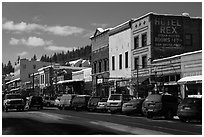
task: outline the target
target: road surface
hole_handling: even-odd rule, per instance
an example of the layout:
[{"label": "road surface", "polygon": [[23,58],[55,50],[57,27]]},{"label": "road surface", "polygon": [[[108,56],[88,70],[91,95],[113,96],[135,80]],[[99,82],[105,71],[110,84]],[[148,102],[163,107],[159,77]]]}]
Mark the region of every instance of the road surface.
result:
[{"label": "road surface", "polygon": [[127,135],[131,134],[142,135],[202,135],[202,124],[197,122],[185,123],[180,122],[178,119],[170,120],[165,120],[161,117],[156,117],[153,119],[148,119],[144,117],[140,116],[129,116],[117,114],[102,113],[81,111],[78,112],[73,110],[61,110],[51,109],[38,110],[32,110],[21,112],[17,112],[12,110],[8,112],[2,112],[2,134],[5,135],[117,135]]}]

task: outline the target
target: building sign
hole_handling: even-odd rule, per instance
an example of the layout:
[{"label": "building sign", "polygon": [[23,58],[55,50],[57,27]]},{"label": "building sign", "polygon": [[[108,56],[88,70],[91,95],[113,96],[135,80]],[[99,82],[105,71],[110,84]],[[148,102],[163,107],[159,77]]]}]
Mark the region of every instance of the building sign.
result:
[{"label": "building sign", "polygon": [[183,40],[183,26],[182,19],[181,17],[165,16],[154,16],[153,22],[153,42],[155,47],[178,47],[182,46]]}]

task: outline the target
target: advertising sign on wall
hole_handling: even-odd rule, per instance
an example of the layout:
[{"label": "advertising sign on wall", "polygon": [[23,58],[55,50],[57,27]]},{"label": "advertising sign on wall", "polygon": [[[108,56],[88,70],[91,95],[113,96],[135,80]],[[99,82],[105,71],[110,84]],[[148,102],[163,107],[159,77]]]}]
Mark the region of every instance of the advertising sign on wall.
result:
[{"label": "advertising sign on wall", "polygon": [[157,47],[177,47],[182,46],[183,40],[183,26],[182,19],[181,17],[163,16],[154,16],[153,23],[153,32],[154,40],[153,38],[154,46]]},{"label": "advertising sign on wall", "polygon": [[182,53],[183,45],[183,27],[184,29],[182,17],[178,16],[170,16],[158,15],[154,15],[152,19],[152,42],[153,46],[152,51],[152,58],[155,59],[167,57],[178,54]]}]

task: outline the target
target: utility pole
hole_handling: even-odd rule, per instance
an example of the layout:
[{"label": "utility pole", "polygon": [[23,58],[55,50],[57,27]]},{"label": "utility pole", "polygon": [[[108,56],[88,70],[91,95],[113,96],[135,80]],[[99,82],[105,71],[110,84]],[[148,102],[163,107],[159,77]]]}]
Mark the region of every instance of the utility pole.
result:
[{"label": "utility pole", "polygon": [[32,85],[33,89],[33,93],[35,93],[34,88],[35,90],[34,85],[34,71],[33,73],[33,87]]},{"label": "utility pole", "polygon": [[138,97],[139,91],[139,79],[138,75],[139,77],[138,72],[138,65],[136,71],[137,69],[137,92],[136,97]]}]

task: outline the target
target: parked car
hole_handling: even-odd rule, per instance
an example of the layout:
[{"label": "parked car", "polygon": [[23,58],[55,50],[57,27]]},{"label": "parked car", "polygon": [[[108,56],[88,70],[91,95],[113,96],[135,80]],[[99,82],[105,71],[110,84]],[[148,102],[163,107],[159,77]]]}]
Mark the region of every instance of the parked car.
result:
[{"label": "parked car", "polygon": [[98,103],[101,99],[101,97],[97,96],[93,97],[92,97],[89,99],[87,109],[88,107],[88,111],[96,111],[96,106],[97,108]]},{"label": "parked car", "polygon": [[39,109],[43,109],[43,97],[39,96],[31,96],[28,98],[27,105],[28,109],[36,108]]},{"label": "parked car", "polygon": [[77,95],[73,98],[72,103],[72,108],[75,110],[87,110],[87,108],[88,102],[91,96],[89,95]]},{"label": "parked car", "polygon": [[56,97],[45,96],[44,99],[44,106],[50,107],[48,106],[54,106],[55,101]]},{"label": "parked car", "polygon": [[191,120],[193,119],[198,120],[202,120],[202,98],[188,97],[186,98],[180,103],[178,107],[177,114],[180,120],[184,122],[187,120]]},{"label": "parked car", "polygon": [[178,97],[177,97],[170,95],[150,94],[152,95],[148,95],[142,105],[142,108],[143,114],[149,118],[152,118],[154,116],[165,116],[165,119],[172,119],[174,118],[172,117],[177,115],[177,110],[180,98],[179,100]]},{"label": "parked car", "polygon": [[125,103],[131,100],[132,98],[133,100],[133,96],[126,94],[111,94],[108,99],[107,104],[108,110],[112,113],[118,112],[122,112],[122,107],[123,103]]},{"label": "parked car", "polygon": [[122,113],[125,114],[139,114],[143,115],[142,108],[142,103],[143,103],[145,99],[133,99],[128,102],[123,104],[122,109]]},{"label": "parked car", "polygon": [[6,94],[3,102],[3,110],[8,111],[10,109],[22,110],[23,112],[25,105],[25,103],[23,99],[20,94]]},{"label": "parked car", "polygon": [[60,99],[58,107],[60,110],[65,109],[71,109],[72,105],[72,102],[73,98],[77,95],[75,94],[65,94],[61,96]]},{"label": "parked car", "polygon": [[102,98],[98,103],[98,104],[96,108],[97,111],[103,112],[107,112],[108,108],[107,110],[107,102],[108,98]]}]

